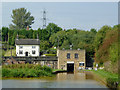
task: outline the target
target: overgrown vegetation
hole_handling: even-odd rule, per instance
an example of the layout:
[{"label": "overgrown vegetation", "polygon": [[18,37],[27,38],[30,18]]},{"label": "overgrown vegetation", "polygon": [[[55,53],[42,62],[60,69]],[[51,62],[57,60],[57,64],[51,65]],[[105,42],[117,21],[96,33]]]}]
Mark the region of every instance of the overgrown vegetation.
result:
[{"label": "overgrown vegetation", "polygon": [[92,71],[101,77],[101,78],[107,80],[104,82],[106,82],[108,87],[116,89],[114,88],[118,88],[118,83],[119,85],[118,78],[118,74],[111,73],[104,70],[96,70],[98,71],[93,70]]},{"label": "overgrown vegetation", "polygon": [[38,65],[28,64],[13,64],[11,65],[3,65],[2,68],[2,77],[7,77],[5,78],[12,77],[20,77],[18,78],[22,77],[21,78],[25,77],[30,78],[28,77],[33,77],[48,76],[52,76],[52,69],[50,67]]},{"label": "overgrown vegetation", "polygon": [[115,25],[113,28],[111,27],[106,26],[105,28],[105,26],[99,30],[97,34],[96,33],[95,42],[95,59],[97,64],[98,62],[99,66],[103,65],[105,68],[105,70],[113,73],[118,73],[118,52],[119,54],[118,49],[118,42],[119,44],[118,38],[118,34],[120,25]]}]

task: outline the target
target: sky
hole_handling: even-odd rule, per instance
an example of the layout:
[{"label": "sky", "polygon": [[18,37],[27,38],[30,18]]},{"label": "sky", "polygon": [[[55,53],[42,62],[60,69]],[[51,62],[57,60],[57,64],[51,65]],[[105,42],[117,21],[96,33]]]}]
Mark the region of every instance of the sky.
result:
[{"label": "sky", "polygon": [[47,15],[47,24],[50,23],[54,23],[58,25],[60,27],[64,29],[72,29],[74,28],[82,30],[89,30],[92,28],[99,29],[103,26],[106,25],[113,26],[118,24],[118,2],[4,2],[6,1],[2,2],[2,26],[10,27],[8,25],[12,23],[12,19],[11,17],[13,8],[14,9],[21,8],[23,7],[27,9],[31,14],[35,18],[33,26],[32,24],[32,29],[37,30],[38,28],[42,28],[42,11],[45,9],[47,12],[46,17]]}]

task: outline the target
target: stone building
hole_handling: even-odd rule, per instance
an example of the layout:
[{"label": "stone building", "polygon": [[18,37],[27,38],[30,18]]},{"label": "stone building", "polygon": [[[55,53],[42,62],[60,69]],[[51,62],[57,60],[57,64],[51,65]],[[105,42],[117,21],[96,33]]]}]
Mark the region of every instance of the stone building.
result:
[{"label": "stone building", "polygon": [[61,69],[69,71],[78,71],[80,69],[85,69],[86,64],[85,61],[86,61],[85,58],[86,58],[85,55],[85,50],[57,50],[58,64],[58,69]]}]

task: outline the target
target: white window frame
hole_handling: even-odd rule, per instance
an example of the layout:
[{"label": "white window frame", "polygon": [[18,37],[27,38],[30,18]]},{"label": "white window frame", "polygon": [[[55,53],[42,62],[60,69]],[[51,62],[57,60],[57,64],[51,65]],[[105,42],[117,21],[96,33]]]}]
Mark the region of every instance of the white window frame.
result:
[{"label": "white window frame", "polygon": [[22,49],[23,47],[24,46],[19,46],[19,49]]},{"label": "white window frame", "polygon": [[37,47],[36,46],[32,46],[33,49]]},{"label": "white window frame", "polygon": [[[79,62],[79,66],[85,66],[85,64],[84,62]],[[80,64],[84,64],[84,65],[80,65]]]},{"label": "white window frame", "polygon": [[[32,50],[32,54],[35,55],[36,53],[36,50]],[[34,51],[35,53],[33,53]]]},{"label": "white window frame", "polygon": [[[23,50],[19,50],[19,54],[22,55],[23,53]],[[22,53],[20,53],[21,51]]]}]

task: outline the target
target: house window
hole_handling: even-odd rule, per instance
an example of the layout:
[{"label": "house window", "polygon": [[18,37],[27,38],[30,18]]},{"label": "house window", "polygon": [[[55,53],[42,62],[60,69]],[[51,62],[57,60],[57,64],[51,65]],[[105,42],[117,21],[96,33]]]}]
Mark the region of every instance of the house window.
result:
[{"label": "house window", "polygon": [[34,50],[32,50],[32,54],[35,54],[37,52]]},{"label": "house window", "polygon": [[22,49],[23,47],[24,46],[19,46],[19,49]]},{"label": "house window", "polygon": [[23,54],[23,50],[19,50],[19,54]]},{"label": "house window", "polygon": [[70,59],[70,53],[67,53],[67,59]]},{"label": "house window", "polygon": [[75,53],[75,57],[77,60],[78,56],[78,53]]},{"label": "house window", "polygon": [[84,62],[80,62],[79,65],[80,66],[84,66]]},{"label": "house window", "polygon": [[32,46],[32,48],[36,48],[36,46]]}]

